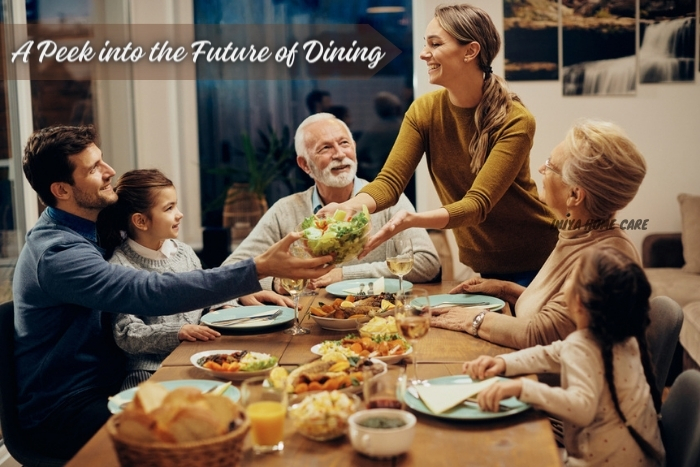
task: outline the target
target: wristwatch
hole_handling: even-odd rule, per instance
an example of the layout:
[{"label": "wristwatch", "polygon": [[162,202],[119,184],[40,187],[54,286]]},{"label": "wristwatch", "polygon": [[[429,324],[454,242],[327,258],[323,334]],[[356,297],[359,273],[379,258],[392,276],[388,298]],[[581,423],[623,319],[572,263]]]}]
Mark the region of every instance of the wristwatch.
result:
[{"label": "wristwatch", "polygon": [[483,322],[485,316],[488,311],[489,310],[484,310],[475,316],[475,317],[472,324],[472,334],[477,337],[478,337],[478,331]]}]

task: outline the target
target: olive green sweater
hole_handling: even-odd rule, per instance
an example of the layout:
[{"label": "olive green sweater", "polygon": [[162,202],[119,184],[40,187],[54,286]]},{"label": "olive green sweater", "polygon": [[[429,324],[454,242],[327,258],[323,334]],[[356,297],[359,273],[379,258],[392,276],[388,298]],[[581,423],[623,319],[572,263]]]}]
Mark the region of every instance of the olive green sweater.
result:
[{"label": "olive green sweater", "polygon": [[511,273],[538,270],[551,252],[557,240],[557,230],[552,227],[553,214],[539,199],[536,186],[531,178],[529,153],[532,146],[535,129],[535,119],[521,104],[514,102],[502,127],[492,135],[487,158],[478,174],[473,174],[470,168],[471,156],[468,146],[475,129],[474,119],[475,109],[457,107],[451,103],[446,89],[429,93],[417,99],[406,113],[398,138],[381,172],[374,181],[361,190],[371,196],[377,202],[377,210],[382,210],[395,204],[422,157],[426,153],[429,172],[438,195],[450,217],[446,228],[454,229],[461,262],[482,273]]}]

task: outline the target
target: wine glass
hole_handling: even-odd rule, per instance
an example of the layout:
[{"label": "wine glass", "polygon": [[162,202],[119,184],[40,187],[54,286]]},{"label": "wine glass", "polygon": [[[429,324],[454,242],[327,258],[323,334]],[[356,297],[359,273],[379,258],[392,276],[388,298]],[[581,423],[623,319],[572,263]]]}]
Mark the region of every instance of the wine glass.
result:
[{"label": "wine glass", "polygon": [[298,279],[282,278],[280,281],[282,287],[289,293],[293,300],[295,317],[293,326],[283,331],[285,333],[295,335],[310,334],[310,329],[301,327],[299,317],[299,299],[308,282],[307,279]]},{"label": "wine glass", "polygon": [[399,277],[399,293],[403,293],[403,276],[409,273],[413,267],[414,258],[412,242],[410,238],[402,237],[397,237],[389,240],[387,248],[387,257],[386,262],[391,272]]},{"label": "wine glass", "polygon": [[403,338],[410,342],[412,347],[413,374],[412,385],[422,384],[422,380],[418,379],[417,368],[417,350],[416,346],[417,342],[427,334],[430,328],[430,321],[431,315],[428,294],[425,289],[414,288],[408,292],[400,292],[396,294],[395,309],[395,318],[398,329]]}]

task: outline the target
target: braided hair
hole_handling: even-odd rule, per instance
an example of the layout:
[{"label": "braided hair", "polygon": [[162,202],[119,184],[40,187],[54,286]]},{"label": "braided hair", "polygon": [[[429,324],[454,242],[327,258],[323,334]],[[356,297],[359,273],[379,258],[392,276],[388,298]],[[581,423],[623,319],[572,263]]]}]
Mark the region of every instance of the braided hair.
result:
[{"label": "braided hair", "polygon": [[604,374],[615,409],[630,433],[644,452],[654,459],[661,459],[660,454],[630,425],[621,409],[614,382],[613,351],[615,345],[624,342],[633,336],[637,340],[646,380],[649,386],[655,409],[659,413],[661,405],[661,398],[655,383],[654,371],[649,352],[646,337],[646,329],[650,323],[649,315],[651,287],[641,267],[631,259],[620,251],[610,247],[590,248],[583,256],[572,285],[572,292],[579,296],[582,305],[589,315],[588,328],[600,345],[604,367]]}]

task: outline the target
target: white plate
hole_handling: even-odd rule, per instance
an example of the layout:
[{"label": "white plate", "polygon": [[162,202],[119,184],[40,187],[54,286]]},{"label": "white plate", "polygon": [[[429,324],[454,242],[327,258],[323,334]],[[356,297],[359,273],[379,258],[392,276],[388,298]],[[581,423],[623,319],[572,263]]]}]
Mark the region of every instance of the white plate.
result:
[{"label": "white plate", "polygon": [[[225,384],[218,381],[210,380],[175,380],[171,381],[158,382],[163,386],[170,391],[180,387],[194,387],[203,391]],[[132,388],[121,392],[111,397],[108,401],[108,409],[114,414],[121,412],[120,406],[133,400],[133,399],[138,388]],[[223,393],[236,403],[240,398],[240,392],[238,388],[231,386]]]},{"label": "white plate", "polygon": [[[330,294],[340,298],[344,298],[351,294],[347,293],[346,290],[357,288],[362,282],[366,285],[370,282],[375,282],[380,278],[365,278],[363,279],[354,279],[341,281],[327,286],[325,290]],[[384,280],[384,293],[395,293],[399,291],[399,283],[398,279],[386,278]],[[403,287],[405,291],[412,290],[413,284],[407,280],[403,280]],[[367,291],[367,287],[365,287],[365,292]]]},{"label": "white plate", "polygon": [[[285,307],[263,305],[265,306],[247,306],[226,308],[210,312],[204,315],[201,319],[201,323],[210,327],[226,331],[244,331],[248,333],[255,330],[260,330],[264,332],[269,332],[267,328],[281,325],[290,322],[294,320],[294,309]],[[273,320],[252,320],[232,325],[219,325],[215,322],[219,321],[264,314],[278,309],[282,309],[282,313]]]},{"label": "white plate", "polygon": [[220,371],[216,371],[203,367],[196,362],[203,357],[218,354],[230,354],[236,352],[240,352],[240,350],[210,350],[197,353],[191,356],[190,361],[196,367],[218,378],[231,381],[238,381],[257,376],[265,376],[274,368],[278,366],[277,363],[267,369],[255,371],[240,371],[234,372]]},{"label": "white plate", "polygon": [[[401,361],[405,357],[410,355],[413,351],[412,347],[410,347],[405,353],[400,355],[384,356],[375,356],[370,358],[381,361],[387,364],[387,365],[391,364],[395,364]],[[320,348],[322,344],[316,344],[309,350],[314,354],[322,356],[324,354],[320,352]]]}]

